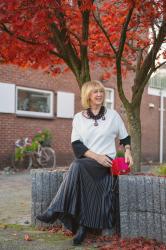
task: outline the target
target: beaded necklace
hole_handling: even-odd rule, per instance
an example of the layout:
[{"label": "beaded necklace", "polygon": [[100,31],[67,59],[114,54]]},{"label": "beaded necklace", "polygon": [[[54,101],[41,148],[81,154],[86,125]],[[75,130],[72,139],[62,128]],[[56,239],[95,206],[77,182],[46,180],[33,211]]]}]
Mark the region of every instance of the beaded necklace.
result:
[{"label": "beaded necklace", "polygon": [[95,122],[94,121],[94,126],[98,126],[98,124],[97,120],[101,119],[102,117],[102,120],[105,120],[105,110],[106,110],[104,106],[101,106],[99,113],[96,115],[95,116],[91,110],[91,108],[88,108],[87,110],[87,114],[89,118],[94,120]]}]

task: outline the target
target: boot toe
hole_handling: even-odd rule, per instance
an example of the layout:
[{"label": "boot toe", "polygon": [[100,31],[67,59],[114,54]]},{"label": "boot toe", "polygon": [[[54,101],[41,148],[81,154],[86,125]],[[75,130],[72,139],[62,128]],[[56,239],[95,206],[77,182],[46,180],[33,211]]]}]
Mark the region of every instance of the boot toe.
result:
[{"label": "boot toe", "polygon": [[73,245],[80,245],[82,243],[86,236],[87,231],[86,227],[82,226],[80,226],[75,237],[73,239]]},{"label": "boot toe", "polygon": [[37,217],[35,218],[42,222],[47,223],[52,223],[50,224],[54,223],[55,219],[56,220],[54,215],[53,214],[48,212],[44,212],[43,214],[35,216]]}]

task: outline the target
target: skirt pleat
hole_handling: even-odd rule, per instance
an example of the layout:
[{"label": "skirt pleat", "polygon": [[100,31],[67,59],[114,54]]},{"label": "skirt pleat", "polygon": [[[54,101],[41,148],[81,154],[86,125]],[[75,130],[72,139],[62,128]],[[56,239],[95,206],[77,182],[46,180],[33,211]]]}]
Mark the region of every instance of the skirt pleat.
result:
[{"label": "skirt pleat", "polygon": [[104,167],[98,163],[94,160],[87,158],[83,158],[81,159],[77,159],[73,161],[56,195],[52,201],[48,209],[49,209],[55,214],[57,219],[59,219],[64,223],[65,227],[71,230],[78,227],[78,225],[83,225],[90,228],[97,229],[112,228],[114,221],[113,214],[114,216],[114,196],[112,192],[112,177],[108,174],[109,169]]}]

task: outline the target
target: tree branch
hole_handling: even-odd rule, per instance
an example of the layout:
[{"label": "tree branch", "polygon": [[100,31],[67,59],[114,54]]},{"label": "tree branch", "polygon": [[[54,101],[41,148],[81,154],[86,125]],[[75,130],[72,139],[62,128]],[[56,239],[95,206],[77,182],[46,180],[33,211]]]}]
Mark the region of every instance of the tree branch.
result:
[{"label": "tree branch", "polygon": [[153,71],[155,71],[161,67],[166,64],[166,61],[165,61],[159,65],[156,67],[155,66],[155,70]]},{"label": "tree branch", "polygon": [[144,91],[144,89],[149,80],[151,76],[154,71],[155,70],[151,68],[147,75],[145,77],[144,81],[142,83],[141,85],[140,83],[139,90],[137,93],[136,99],[135,97],[132,101],[132,107],[135,108],[133,107],[137,106],[137,102],[140,102],[142,97],[142,95]]},{"label": "tree branch", "polygon": [[137,78],[140,71],[142,59],[142,54],[143,52],[141,48],[140,48],[138,52],[138,56],[136,66],[136,78]]},{"label": "tree branch", "polygon": [[53,50],[48,51],[51,53],[49,54],[53,54],[62,59],[64,59],[62,55],[61,55],[55,51]]},{"label": "tree branch", "polygon": [[165,39],[166,31],[166,21],[163,20],[163,22],[158,33],[156,40],[153,45],[151,49],[147,55],[145,59],[143,64],[142,65],[140,72],[140,76],[139,77],[142,82],[143,82],[143,80],[144,76],[148,73],[150,69],[153,65],[156,59],[157,54],[160,49],[164,39]]},{"label": "tree branch", "polygon": [[89,66],[88,51],[88,47],[89,29],[89,19],[90,11],[84,11],[82,14],[82,43],[80,48],[81,48],[80,52],[81,56],[81,74],[82,82],[86,82],[86,81],[90,80],[90,76],[89,71],[90,73]]},{"label": "tree branch", "polygon": [[[17,39],[23,42],[33,45],[42,45],[42,44],[36,41],[30,40],[22,36],[16,36]],[[9,30],[4,23],[1,23],[0,26],[1,30],[7,33],[11,36],[14,36],[15,34],[15,33]]]},{"label": "tree branch", "polygon": [[[136,52],[138,52],[140,49],[141,48],[136,47],[132,44],[130,42],[126,41],[126,44],[128,47]],[[149,46],[144,46],[144,48],[142,48],[142,50],[144,50]]]},{"label": "tree branch", "polygon": [[156,33],[155,28],[152,22],[151,27],[153,33],[154,41],[156,41]]},{"label": "tree branch", "polygon": [[98,11],[97,13],[98,17],[95,16],[94,12],[92,12],[94,19],[101,30],[105,36],[111,48],[115,55],[116,53],[117,55],[117,52],[115,48],[110,40],[109,36],[106,30],[103,26],[99,13]]},{"label": "tree branch", "polygon": [[121,32],[121,34],[119,46],[118,51],[116,56],[116,60],[117,76],[117,85],[120,98],[126,108],[128,108],[128,107],[130,104],[125,95],[124,92],[122,85],[122,73],[121,66],[122,56],[126,39],[126,36],[129,23],[131,19],[131,18],[135,5],[133,4],[131,8],[130,8]]},{"label": "tree branch", "polygon": [[122,59],[121,59],[124,64],[125,64],[128,69],[134,71],[132,72],[136,72],[136,67],[132,66],[127,60],[126,58],[122,57]]},{"label": "tree branch", "polygon": [[139,74],[139,76],[137,76],[136,83],[137,86],[133,94],[133,98],[132,102],[135,106],[138,101],[143,92],[144,88],[146,85],[152,73],[156,70],[154,65],[156,58],[157,54],[160,49],[166,34],[166,21],[164,20],[163,20],[155,42],[152,47],[150,51],[147,55],[141,67]]},{"label": "tree branch", "polygon": [[70,31],[69,30],[69,34],[70,34],[76,38],[80,45],[81,45],[81,40],[74,32]]},{"label": "tree branch", "polygon": [[59,31],[59,30],[56,24],[54,22],[51,26],[51,29],[53,33],[54,34],[52,38],[52,42],[54,43],[56,47],[58,52],[69,67],[72,71],[76,77],[78,77],[80,68],[81,66],[80,61],[77,55],[75,50],[73,48],[70,40],[68,36],[68,38],[64,37],[64,32]]},{"label": "tree branch", "polygon": [[117,60],[120,61],[121,59],[124,48],[125,43],[126,39],[126,36],[129,23],[131,19],[131,17],[135,6],[133,3],[133,5],[129,10],[128,14],[126,18],[126,20],[123,26],[121,33],[120,41],[118,50],[117,55]]}]

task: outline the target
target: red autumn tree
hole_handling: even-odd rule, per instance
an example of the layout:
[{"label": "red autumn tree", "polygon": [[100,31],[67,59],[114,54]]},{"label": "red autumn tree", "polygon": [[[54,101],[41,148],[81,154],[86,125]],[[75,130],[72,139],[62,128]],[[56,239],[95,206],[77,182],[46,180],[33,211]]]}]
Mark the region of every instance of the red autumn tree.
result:
[{"label": "red autumn tree", "polygon": [[13,63],[25,67],[42,68],[46,71],[56,74],[62,72],[66,69],[64,63],[71,69],[75,76],[80,87],[81,87],[84,82],[90,79],[89,70],[89,65],[87,44],[88,38],[90,13],[93,8],[93,0],[80,0],[76,1],[64,0],[4,0],[0,0],[0,37],[1,41],[0,50],[1,61],[5,63]]},{"label": "red autumn tree", "polygon": [[[5,63],[13,63],[24,67],[43,68],[43,70],[57,74],[66,70],[66,66],[72,71],[75,76],[80,87],[85,81],[90,80],[90,62],[100,62],[101,65],[108,68],[112,73],[117,75],[117,85],[120,98],[126,109],[132,141],[135,165],[135,170],[139,170],[141,149],[141,133],[140,108],[143,91],[151,75],[160,65],[155,62],[161,47],[165,40],[166,31],[165,12],[166,7],[164,1],[152,0],[122,0],[118,1],[112,0],[107,1],[79,0],[9,0],[0,0],[0,53],[1,61]],[[132,97],[128,100],[123,88],[123,79],[129,70],[133,72],[133,78]],[[149,30],[151,28],[151,37],[149,37]]]},{"label": "red autumn tree", "polygon": [[[145,87],[153,72],[166,63],[166,1],[150,0],[124,0],[118,1],[112,0],[110,1],[100,1],[97,6],[96,10],[93,15],[97,25],[101,32],[96,28],[92,33],[92,38],[96,41],[93,46],[94,51],[97,59],[101,58],[101,64],[111,67],[112,71],[116,73],[119,96],[126,110],[130,133],[132,137],[132,148],[135,164],[134,168],[136,171],[140,171],[141,148],[141,131],[140,110],[142,97]],[[127,97],[124,90],[124,86],[123,82],[127,72],[132,72],[133,81],[131,98]]]}]

